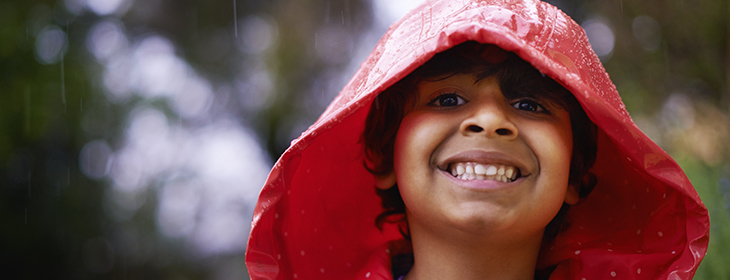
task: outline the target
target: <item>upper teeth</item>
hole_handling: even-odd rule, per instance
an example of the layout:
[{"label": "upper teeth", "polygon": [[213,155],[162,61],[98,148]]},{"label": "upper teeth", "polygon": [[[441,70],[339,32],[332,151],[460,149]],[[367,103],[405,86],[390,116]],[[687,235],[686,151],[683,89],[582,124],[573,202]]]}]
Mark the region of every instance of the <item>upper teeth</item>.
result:
[{"label": "upper teeth", "polygon": [[470,162],[464,163],[454,163],[450,165],[450,173],[457,178],[465,180],[472,180],[476,179],[483,180],[494,180],[507,183],[515,180],[519,173],[517,168],[512,166],[487,164],[482,164]]}]

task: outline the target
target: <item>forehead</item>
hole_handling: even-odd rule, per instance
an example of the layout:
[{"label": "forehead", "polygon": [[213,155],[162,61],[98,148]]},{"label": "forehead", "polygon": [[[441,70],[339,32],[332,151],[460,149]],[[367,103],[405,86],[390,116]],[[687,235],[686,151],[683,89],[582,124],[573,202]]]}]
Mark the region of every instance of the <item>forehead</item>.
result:
[{"label": "forehead", "polygon": [[571,112],[582,110],[581,106],[570,92],[549,77],[541,73],[530,64],[513,53],[505,51],[495,45],[485,45],[470,41],[437,54],[429,60],[400,81],[391,87],[402,98],[399,106],[406,110],[414,105],[419,97],[417,89],[422,82],[432,82],[442,80],[457,74],[468,74],[476,77],[475,82],[484,78],[494,76],[498,79],[500,88],[506,96],[517,97],[527,97],[545,100]]},{"label": "forehead", "polygon": [[424,97],[424,95],[429,95],[435,92],[440,93],[445,93],[466,91],[479,90],[483,90],[489,88],[493,88],[500,89],[499,84],[499,80],[497,76],[493,75],[485,77],[481,77],[475,73],[457,73],[459,74],[450,75],[436,79],[425,79],[419,82],[416,87],[417,93],[420,97]]}]

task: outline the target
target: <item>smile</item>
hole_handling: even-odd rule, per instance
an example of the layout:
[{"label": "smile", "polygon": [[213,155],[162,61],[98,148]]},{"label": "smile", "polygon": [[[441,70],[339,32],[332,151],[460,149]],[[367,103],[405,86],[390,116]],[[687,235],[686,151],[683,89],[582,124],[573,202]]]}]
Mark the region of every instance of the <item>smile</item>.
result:
[{"label": "smile", "polygon": [[494,164],[483,164],[472,162],[460,162],[450,164],[449,171],[453,177],[463,180],[490,180],[508,183],[512,182],[520,177],[520,170],[513,166]]}]

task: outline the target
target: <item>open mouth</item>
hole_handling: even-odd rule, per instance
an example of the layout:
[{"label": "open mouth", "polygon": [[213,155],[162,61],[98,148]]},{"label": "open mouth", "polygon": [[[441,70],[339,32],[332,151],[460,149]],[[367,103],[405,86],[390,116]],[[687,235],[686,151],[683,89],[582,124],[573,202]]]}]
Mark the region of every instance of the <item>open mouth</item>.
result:
[{"label": "open mouth", "polygon": [[448,168],[449,172],[456,178],[463,180],[492,180],[507,183],[512,182],[521,177],[521,172],[519,168],[512,166],[496,164],[483,164],[472,162],[460,162],[456,163],[451,163]]}]

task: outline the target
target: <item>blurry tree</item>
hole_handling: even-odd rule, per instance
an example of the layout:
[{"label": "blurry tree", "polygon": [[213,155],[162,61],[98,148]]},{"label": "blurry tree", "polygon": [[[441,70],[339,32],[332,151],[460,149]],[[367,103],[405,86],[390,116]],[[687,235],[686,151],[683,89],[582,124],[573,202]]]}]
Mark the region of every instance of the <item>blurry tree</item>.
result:
[{"label": "blurry tree", "polygon": [[[0,105],[0,260],[1,279],[241,279],[247,277],[241,249],[211,254],[192,249],[188,241],[163,235],[155,214],[161,206],[159,197],[165,194],[164,184],[182,175],[163,173],[135,188],[144,190],[131,193],[118,192],[108,174],[119,162],[114,153],[126,145],[131,116],[143,107],[162,112],[173,126],[203,129],[214,120],[228,120],[253,129],[263,142],[270,158],[276,158],[288,145],[288,141],[315,120],[333,94],[322,94],[331,82],[340,88],[345,82],[333,78],[347,66],[359,36],[370,26],[370,5],[360,0],[195,1],[159,0],[142,1],[56,0],[0,1],[0,94],[4,97]],[[213,98],[202,117],[190,111],[196,104],[181,109],[178,100],[164,96],[146,96],[143,88],[127,88],[115,93],[114,85],[129,83],[136,77],[112,77],[109,64],[126,62],[109,61],[112,52],[125,43],[138,49],[150,37],[154,47],[166,46],[168,40],[175,49],[172,58],[179,57],[195,71],[212,88]],[[134,204],[134,211],[126,211],[122,201]],[[109,158],[88,157],[88,153],[104,154]],[[160,73],[142,73],[154,76]]]}]

